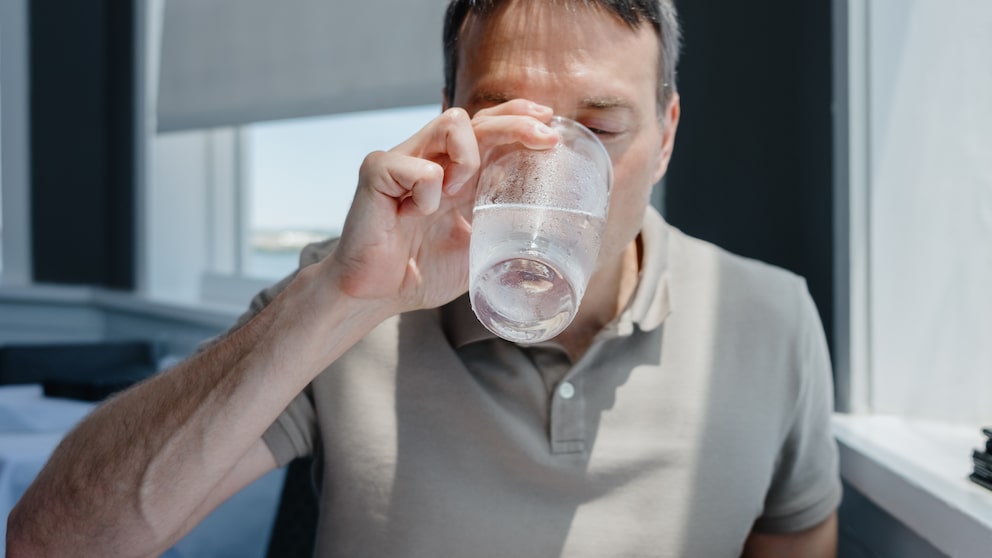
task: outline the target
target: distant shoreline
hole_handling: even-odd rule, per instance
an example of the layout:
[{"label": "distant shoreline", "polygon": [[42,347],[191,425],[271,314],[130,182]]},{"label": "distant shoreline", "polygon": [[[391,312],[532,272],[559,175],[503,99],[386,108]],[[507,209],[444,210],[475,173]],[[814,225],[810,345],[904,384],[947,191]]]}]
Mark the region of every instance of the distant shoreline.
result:
[{"label": "distant shoreline", "polygon": [[328,230],[256,230],[251,233],[251,248],[256,251],[271,253],[281,253],[298,252],[306,245],[338,236],[338,231]]}]

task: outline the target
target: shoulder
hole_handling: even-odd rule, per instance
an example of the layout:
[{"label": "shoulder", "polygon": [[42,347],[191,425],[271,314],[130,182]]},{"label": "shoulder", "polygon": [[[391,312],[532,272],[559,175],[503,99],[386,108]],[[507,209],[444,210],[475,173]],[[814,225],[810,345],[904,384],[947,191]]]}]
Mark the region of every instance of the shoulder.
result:
[{"label": "shoulder", "polygon": [[671,278],[679,306],[686,302],[699,311],[701,306],[732,322],[742,322],[781,332],[793,331],[814,314],[815,310],[804,278],[786,269],[757,260],[732,253],[709,242],[689,236],[673,227],[669,239]]},{"label": "shoulder", "polygon": [[818,312],[803,278],[782,268],[731,253],[710,243],[674,231],[670,241],[670,295],[672,310],[669,323],[671,333],[683,347],[678,354],[689,351],[737,392],[759,386],[766,401],[777,401],[783,429],[798,401],[815,385],[816,397],[825,396],[829,390],[831,370],[825,336]]}]

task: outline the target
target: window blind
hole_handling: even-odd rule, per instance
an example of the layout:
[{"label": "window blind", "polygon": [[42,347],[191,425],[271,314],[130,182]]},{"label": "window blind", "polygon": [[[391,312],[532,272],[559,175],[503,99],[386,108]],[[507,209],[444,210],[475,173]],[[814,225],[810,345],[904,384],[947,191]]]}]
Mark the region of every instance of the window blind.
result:
[{"label": "window blind", "polygon": [[237,125],[251,122],[439,102],[443,85],[441,31],[445,0],[363,0],[357,3],[313,0],[165,0],[162,18],[157,107],[157,127],[159,132]]}]

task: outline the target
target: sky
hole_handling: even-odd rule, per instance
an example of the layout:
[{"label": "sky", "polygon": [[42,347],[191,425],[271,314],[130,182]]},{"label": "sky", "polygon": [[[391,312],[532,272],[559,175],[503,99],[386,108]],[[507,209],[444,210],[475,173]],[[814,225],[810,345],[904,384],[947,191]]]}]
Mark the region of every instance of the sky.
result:
[{"label": "sky", "polygon": [[251,192],[252,229],[304,229],[338,232],[342,225],[356,187],[359,167],[367,154],[376,150],[388,150],[403,141],[440,113],[440,104],[253,124],[247,128],[246,180]]}]

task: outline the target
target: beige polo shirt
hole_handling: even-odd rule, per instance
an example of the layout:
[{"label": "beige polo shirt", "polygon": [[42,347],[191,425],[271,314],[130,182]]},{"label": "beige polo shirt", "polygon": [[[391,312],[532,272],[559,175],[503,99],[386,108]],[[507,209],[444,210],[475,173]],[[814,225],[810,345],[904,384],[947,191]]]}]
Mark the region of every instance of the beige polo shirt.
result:
[{"label": "beige polo shirt", "polygon": [[[803,280],[783,270],[733,255],[674,230],[649,208],[642,231],[644,258],[640,284],[627,310],[599,334],[582,359],[573,364],[554,342],[525,348],[494,337],[474,319],[465,296],[440,309],[402,314],[383,323],[314,380],[264,435],[280,465],[310,453],[318,455],[321,502],[317,555],[323,557],[469,557],[738,556],[749,531],[790,532],[813,526],[833,513],[841,499],[836,450],[829,425],[832,397],[830,365],[820,322]],[[319,260],[331,249],[327,243],[305,249],[302,264]],[[258,296],[249,315],[271,300],[278,286]]]}]

